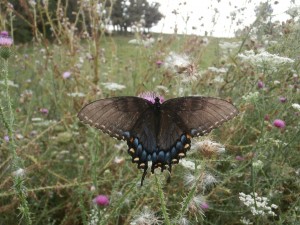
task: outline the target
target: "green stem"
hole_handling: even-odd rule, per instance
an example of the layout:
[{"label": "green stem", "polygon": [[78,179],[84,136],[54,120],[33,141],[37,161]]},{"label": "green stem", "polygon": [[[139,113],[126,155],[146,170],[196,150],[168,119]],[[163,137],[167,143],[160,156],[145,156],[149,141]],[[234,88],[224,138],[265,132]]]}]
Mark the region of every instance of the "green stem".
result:
[{"label": "green stem", "polygon": [[158,190],[160,200],[161,204],[161,206],[165,222],[164,224],[167,225],[171,225],[168,213],[167,212],[166,203],[164,197],[164,195],[161,184],[159,180],[155,174],[155,179]]},{"label": "green stem", "polygon": [[12,140],[11,142],[13,142],[13,127],[14,119],[13,113],[10,96],[9,93],[8,76],[8,60],[3,60],[4,62],[4,70],[3,68],[4,75],[4,79],[5,91],[6,97],[8,104],[9,120],[5,120],[7,121],[6,127],[8,131],[8,134],[11,140]]},{"label": "green stem", "polygon": [[[9,138],[9,149],[12,155],[12,171],[16,171],[23,168],[23,164],[22,160],[18,156],[16,150],[16,146],[14,138],[14,133],[13,129],[14,125],[14,115],[12,107],[12,104],[9,92],[8,77],[8,60],[2,60],[3,64],[3,70],[1,71],[4,75],[5,97],[7,102],[8,112],[7,119],[4,112],[4,108],[1,100],[0,105],[0,115],[3,122],[7,130]],[[29,225],[33,224],[31,219],[27,199],[27,190],[24,184],[23,174],[13,174],[13,188],[17,194],[20,201],[19,209],[21,213],[21,219],[23,218],[25,220],[25,224]]]},{"label": "green stem", "polygon": [[[254,205],[257,210],[256,198],[255,193],[256,190],[255,187],[255,170],[253,166],[253,159],[251,159],[251,180],[252,192],[254,201]],[[255,217],[255,218],[256,223],[254,224],[258,224],[258,217]]]}]

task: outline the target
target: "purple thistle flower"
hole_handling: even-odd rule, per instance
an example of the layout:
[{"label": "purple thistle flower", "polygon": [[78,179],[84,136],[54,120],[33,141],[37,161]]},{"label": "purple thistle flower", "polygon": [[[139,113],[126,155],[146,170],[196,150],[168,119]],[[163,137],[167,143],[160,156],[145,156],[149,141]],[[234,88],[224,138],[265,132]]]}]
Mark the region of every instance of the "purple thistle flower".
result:
[{"label": "purple thistle flower", "polygon": [[10,47],[13,43],[13,41],[11,37],[9,36],[7,31],[3,31],[1,32],[0,33],[0,46]]},{"label": "purple thistle flower", "polygon": [[282,129],[286,126],[285,121],[279,119],[275,119],[273,123],[274,126],[278,128]]},{"label": "purple thistle flower", "polygon": [[8,142],[9,142],[10,139],[8,135],[5,135],[4,138],[5,141]]},{"label": "purple thistle flower", "polygon": [[202,202],[200,206],[203,211],[207,211],[209,208],[209,206],[207,202],[203,202],[203,204]]},{"label": "purple thistle flower", "polygon": [[9,36],[7,31],[4,31],[0,32],[0,56],[4,59],[6,60],[11,56],[12,52],[10,48],[13,43],[13,39]]},{"label": "purple thistle flower", "polygon": [[163,63],[163,61],[159,60],[158,61],[157,59],[156,64],[159,68]]},{"label": "purple thistle flower", "polygon": [[0,36],[7,37],[8,37],[8,34],[10,34],[6,31],[1,31],[0,34]]},{"label": "purple thistle flower", "polygon": [[141,93],[137,96],[143,98],[152,103],[153,104],[155,103],[155,99],[157,96],[160,100],[160,103],[163,103],[164,101],[164,97],[156,94],[155,92],[145,92]]},{"label": "purple thistle flower", "polygon": [[49,112],[49,110],[45,108],[42,108],[39,110],[42,114],[47,115]]},{"label": "purple thistle flower", "polygon": [[93,202],[99,206],[108,206],[109,204],[109,200],[108,196],[104,195],[99,195],[93,199]]},{"label": "purple thistle flower", "polygon": [[258,88],[260,89],[264,88],[265,85],[264,84],[260,79],[257,84]]},{"label": "purple thistle flower", "polygon": [[245,159],[243,156],[239,156],[239,155],[234,158],[238,161],[244,161]]},{"label": "purple thistle flower", "polygon": [[279,100],[281,103],[285,103],[287,100],[287,98],[282,96],[281,97],[280,95]]},{"label": "purple thistle flower", "polygon": [[264,117],[265,122],[266,121],[269,121],[270,119],[270,117],[267,113]]},{"label": "purple thistle flower", "polygon": [[69,71],[65,71],[62,75],[63,79],[67,79],[71,77],[71,72]]}]

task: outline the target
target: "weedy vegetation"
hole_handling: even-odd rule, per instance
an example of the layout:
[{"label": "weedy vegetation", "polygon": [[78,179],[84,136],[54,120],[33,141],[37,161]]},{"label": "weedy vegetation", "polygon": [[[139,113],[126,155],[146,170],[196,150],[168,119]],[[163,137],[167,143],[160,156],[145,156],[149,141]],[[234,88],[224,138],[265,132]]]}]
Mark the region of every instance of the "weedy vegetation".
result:
[{"label": "weedy vegetation", "polygon": [[[152,38],[143,36],[139,25],[131,35],[105,32],[104,19],[97,12],[91,0],[90,5],[83,5],[76,14],[79,19],[73,22],[69,21],[63,4],[58,5],[58,17],[54,20],[47,16],[48,9],[41,3],[28,5],[28,11],[33,15],[32,20],[25,20],[35,28],[37,23],[51,27],[51,41],[42,34],[43,28],[33,29],[33,40],[29,42],[9,44],[0,41],[0,100],[1,107],[0,120],[0,224],[65,224],[137,224],[299,224],[300,218],[300,99],[299,56],[300,38],[299,15],[291,14],[291,19],[283,23],[269,22],[270,15],[263,6],[253,25],[244,30],[235,38],[219,38],[172,34],[152,34]],[[76,115],[83,105],[97,99],[116,96],[135,96],[144,91],[154,91],[168,98],[181,96],[196,95],[219,97],[228,100],[238,107],[240,114],[235,118],[206,136],[193,140],[192,147],[185,159],[172,168],[171,182],[167,184],[168,172],[148,174],[141,188],[140,181],[142,174],[130,160],[126,144],[115,140],[79,122]],[[9,30],[9,34],[2,33],[2,41],[6,38],[13,38],[15,10],[5,0],[0,17],[2,30]],[[39,13],[46,15],[42,22],[34,20]],[[137,40],[135,44],[128,42],[133,39]]]}]

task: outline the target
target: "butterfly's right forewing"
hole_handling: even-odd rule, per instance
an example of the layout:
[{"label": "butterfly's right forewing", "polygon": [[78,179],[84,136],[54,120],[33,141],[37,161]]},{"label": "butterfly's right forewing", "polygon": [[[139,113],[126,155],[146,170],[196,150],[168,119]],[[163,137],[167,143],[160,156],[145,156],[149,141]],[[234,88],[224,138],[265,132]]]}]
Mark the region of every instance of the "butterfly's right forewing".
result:
[{"label": "butterfly's right forewing", "polygon": [[130,132],[133,127],[138,119],[149,106],[149,104],[146,100],[136,97],[114,97],[116,98],[101,99],[90,103],[83,107],[78,114],[79,119],[83,122],[104,132],[115,138],[120,139],[126,139],[130,136]]}]

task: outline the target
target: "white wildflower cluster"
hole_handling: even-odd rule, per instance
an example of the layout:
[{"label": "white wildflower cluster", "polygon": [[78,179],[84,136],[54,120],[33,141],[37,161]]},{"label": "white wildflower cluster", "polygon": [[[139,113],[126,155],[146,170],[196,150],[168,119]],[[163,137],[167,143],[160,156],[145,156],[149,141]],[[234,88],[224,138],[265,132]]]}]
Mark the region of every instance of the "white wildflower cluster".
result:
[{"label": "white wildflower cluster", "polygon": [[237,42],[232,42],[220,41],[219,46],[222,50],[232,51],[230,50],[240,47],[242,43],[241,41]]},{"label": "white wildflower cluster", "polygon": [[109,90],[114,91],[125,89],[127,87],[124,85],[119,84],[112,82],[105,82],[107,83],[102,83],[102,84],[104,87],[105,88]]},{"label": "white wildflower cluster", "polygon": [[146,207],[145,207],[141,213],[137,215],[134,219],[130,224],[131,225],[143,225],[162,224],[162,221],[158,218],[156,217],[154,212],[150,210]]},{"label": "white wildflower cluster", "polygon": [[243,216],[240,220],[241,223],[245,225],[252,225],[253,223],[248,219],[244,217]]},{"label": "white wildflower cluster", "polygon": [[266,138],[266,143],[270,143],[275,145],[275,146],[279,148],[281,146],[286,146],[289,144],[285,142],[284,142],[281,140],[272,138],[268,138],[267,140]]},{"label": "white wildflower cluster", "polygon": [[91,211],[91,213],[89,215],[89,220],[88,225],[97,225],[99,223],[99,219],[98,212],[96,208],[92,208]]},{"label": "white wildflower cluster", "polygon": [[148,47],[154,44],[155,43],[155,39],[151,37],[144,40],[145,39],[135,39],[129,40],[129,42],[127,43],[134,45],[141,45],[147,47]]},{"label": "white wildflower cluster", "polygon": [[[9,85],[7,86],[14,87],[18,88],[19,86],[19,85],[14,83],[13,81],[9,80],[8,80],[7,84]],[[6,85],[5,84],[4,80],[0,80],[0,84],[2,85]]]},{"label": "white wildflower cluster", "polygon": [[39,127],[48,127],[57,123],[57,121],[55,120],[45,120],[45,122],[43,118],[35,117],[36,118],[32,118],[32,122],[34,122],[34,126]]},{"label": "white wildflower cluster", "polygon": [[253,50],[248,50],[250,51],[246,51],[243,53],[238,54],[238,58],[239,58],[243,61],[249,62],[250,63],[255,66],[260,67],[267,68],[265,67],[270,67],[270,69],[276,70],[276,67],[282,66],[283,65],[290,64],[294,63],[295,60],[287,57],[282,57],[276,54],[272,54],[265,51],[261,51],[261,52],[256,54]]},{"label": "white wildflower cluster", "polygon": [[227,73],[228,69],[229,68],[220,68],[212,67],[208,67],[208,70],[212,72],[220,74],[218,73]]},{"label": "white wildflower cluster", "polygon": [[262,169],[264,164],[263,163],[261,160],[257,160],[252,163],[253,168],[257,170],[261,170]]},{"label": "white wildflower cluster", "polygon": [[68,96],[73,97],[83,97],[86,95],[84,93],[80,92],[75,92],[71,93],[67,93]]},{"label": "white wildflower cluster", "polygon": [[243,100],[247,102],[254,102],[258,99],[259,95],[259,92],[251,92],[247,94],[248,95],[242,96],[242,98]]},{"label": "white wildflower cluster", "polygon": [[300,104],[296,103],[294,103],[293,105],[292,103],[292,108],[296,109],[296,110],[300,111]]},{"label": "white wildflower cluster", "polygon": [[[191,170],[195,170],[196,168],[196,164],[193,162],[189,160],[185,159],[181,159],[179,163],[184,167]],[[197,169],[199,169],[202,167],[199,165],[198,164]]]},{"label": "white wildflower cluster", "polygon": [[281,82],[277,80],[275,80],[273,81],[274,85],[279,85]]},{"label": "white wildflower cluster", "polygon": [[276,216],[276,214],[271,210],[278,208],[278,206],[274,204],[271,204],[269,207],[269,199],[265,197],[259,197],[257,193],[247,194],[246,194],[242,192],[240,193],[239,194],[239,198],[242,203],[246,206],[250,208],[251,212],[254,216],[257,215],[262,215],[260,216],[267,215]]},{"label": "white wildflower cluster", "polygon": [[214,81],[214,83],[218,84],[219,82],[219,84],[224,82],[224,78],[220,76],[216,76],[213,81]]}]

